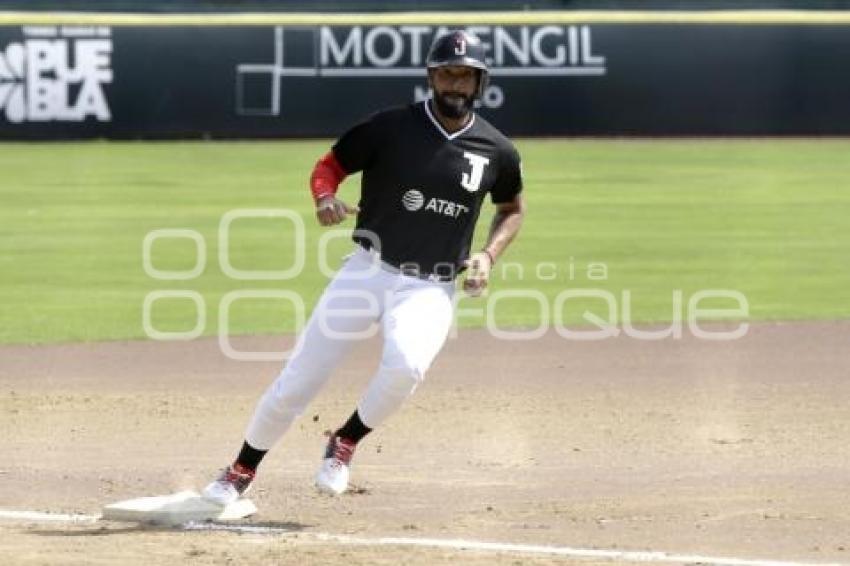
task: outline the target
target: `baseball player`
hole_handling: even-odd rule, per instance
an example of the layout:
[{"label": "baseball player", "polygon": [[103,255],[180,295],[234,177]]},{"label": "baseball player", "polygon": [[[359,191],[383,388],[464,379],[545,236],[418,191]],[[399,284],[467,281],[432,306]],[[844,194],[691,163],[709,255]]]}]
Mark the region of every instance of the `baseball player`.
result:
[{"label": "baseball player", "polygon": [[[520,229],[524,211],[519,153],[505,136],[473,111],[473,103],[485,90],[489,76],[481,41],[461,30],[438,38],[427,55],[427,72],[433,96],[427,101],[379,112],[346,132],[316,165],[310,183],[318,220],[322,226],[337,225],[356,213],[355,249],[324,292],[298,340],[290,360],[259,401],[236,460],[205,488],[204,497],[224,505],[234,501],[248,490],[263,456],[276,444],[310,402],[351,347],[377,323],[383,332],[383,351],[378,368],[351,417],[330,436],[316,481],[319,491],[341,495],[348,487],[350,462],[360,440],[394,413],[415,390],[445,341],[452,324],[455,278],[466,269],[463,289],[475,297],[485,289],[492,266]],[[470,254],[475,224],[487,192],[497,208],[485,247]],[[346,176],[362,170],[361,193],[357,208],[336,198],[337,187]]]}]

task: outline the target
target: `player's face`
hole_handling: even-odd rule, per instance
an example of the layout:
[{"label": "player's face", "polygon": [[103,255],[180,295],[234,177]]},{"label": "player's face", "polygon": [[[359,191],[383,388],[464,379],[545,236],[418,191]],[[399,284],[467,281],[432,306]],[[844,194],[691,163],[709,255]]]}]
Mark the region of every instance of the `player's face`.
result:
[{"label": "player's face", "polygon": [[467,115],[472,110],[475,92],[478,84],[478,71],[470,67],[449,65],[434,69],[430,71],[431,84],[434,94],[434,101],[439,111],[448,118],[459,119]]}]

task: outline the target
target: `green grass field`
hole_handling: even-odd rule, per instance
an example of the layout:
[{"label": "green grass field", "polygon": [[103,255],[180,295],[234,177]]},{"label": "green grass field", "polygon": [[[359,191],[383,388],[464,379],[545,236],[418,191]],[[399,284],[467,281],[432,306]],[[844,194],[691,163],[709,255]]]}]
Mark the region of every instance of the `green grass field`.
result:
[{"label": "green grass field", "polygon": [[[207,318],[204,335],[216,334],[220,299],[231,290],[284,289],[301,293],[309,309],[327,281],[316,267],[315,251],[321,230],[314,222],[305,182],[315,159],[327,149],[328,142],[168,143],[98,143],[0,145],[0,343],[33,343],[144,337],[141,308],[146,295],[154,290],[195,290],[203,296]],[[550,302],[565,289],[595,288],[611,292],[621,308],[623,289],[632,293],[631,319],[642,322],[672,320],[672,292],[681,289],[685,300],[701,289],[734,289],[747,296],[750,319],[842,319],[850,316],[850,140],[521,141],[517,143],[523,155],[529,211],[523,232],[498,269],[491,290],[538,289]],[[219,220],[229,210],[246,208],[289,208],[301,213],[307,226],[306,267],[302,275],[290,281],[235,281],[224,275],[217,261]],[[148,231],[184,227],[202,234],[209,254],[204,272],[190,281],[156,281],[145,275],[141,246]],[[292,264],[292,231],[283,219],[239,220],[232,225],[231,264],[240,269],[282,269]],[[267,334],[293,330],[292,310],[277,300],[257,299],[234,302],[231,311],[231,334]],[[161,331],[186,331],[195,325],[194,305],[184,298],[158,301],[152,311],[154,326]],[[152,262],[160,270],[190,270],[195,263],[195,246],[188,240],[158,240],[152,248]],[[503,300],[495,312],[499,325],[534,325],[540,320],[540,307],[527,300]],[[571,323],[581,320],[581,307],[604,313],[601,301],[570,302],[563,318]],[[356,201],[357,179],[348,179],[341,192],[344,199]],[[482,240],[490,209],[484,211],[476,238]],[[340,239],[331,248],[339,258],[348,246]],[[461,325],[481,325],[484,318],[465,317]],[[464,308],[477,305],[464,299]]]}]

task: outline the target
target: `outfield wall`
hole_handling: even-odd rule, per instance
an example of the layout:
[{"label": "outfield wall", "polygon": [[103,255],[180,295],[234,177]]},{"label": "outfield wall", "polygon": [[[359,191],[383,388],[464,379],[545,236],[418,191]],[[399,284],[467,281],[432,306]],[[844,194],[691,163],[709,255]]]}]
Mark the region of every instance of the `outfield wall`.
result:
[{"label": "outfield wall", "polygon": [[337,136],[345,126],[381,107],[413,101],[428,95],[423,60],[432,39],[448,27],[466,26],[486,43],[492,62],[492,80],[479,111],[512,136],[595,135],[850,135],[850,14],[834,12],[646,12],[537,12],[509,13],[347,15],[343,14],[236,15],[0,14],[0,139],[124,138],[241,138]]}]

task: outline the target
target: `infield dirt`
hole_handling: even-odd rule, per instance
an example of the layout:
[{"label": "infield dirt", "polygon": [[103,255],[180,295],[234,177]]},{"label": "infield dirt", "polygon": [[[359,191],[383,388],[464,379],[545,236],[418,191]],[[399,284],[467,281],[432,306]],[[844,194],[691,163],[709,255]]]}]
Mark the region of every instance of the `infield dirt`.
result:
[{"label": "infield dirt", "polygon": [[[336,427],[349,415],[376,365],[379,342],[369,342],[349,359],[263,465],[251,495],[260,512],[247,523],[290,528],[295,534],[284,536],[170,530],[121,524],[53,524],[24,521],[0,521],[0,564],[448,564],[535,564],[590,561],[546,556],[390,546],[351,546],[319,541],[311,533],[442,538],[817,562],[850,562],[850,323],[754,323],[745,338],[727,343],[692,338],[651,342],[622,337],[599,342],[572,342],[553,334],[525,343],[498,341],[482,331],[464,331],[447,345],[423,385],[403,410],[361,444],[352,469],[353,491],[335,500],[314,493],[311,480],[324,448],[323,431]],[[202,487],[234,455],[255,402],[280,369],[278,363],[240,363],[223,357],[214,339],[182,343],[130,342],[0,347],[0,509],[95,514],[109,501]],[[279,350],[291,343],[291,337],[232,339],[240,350]]]}]

